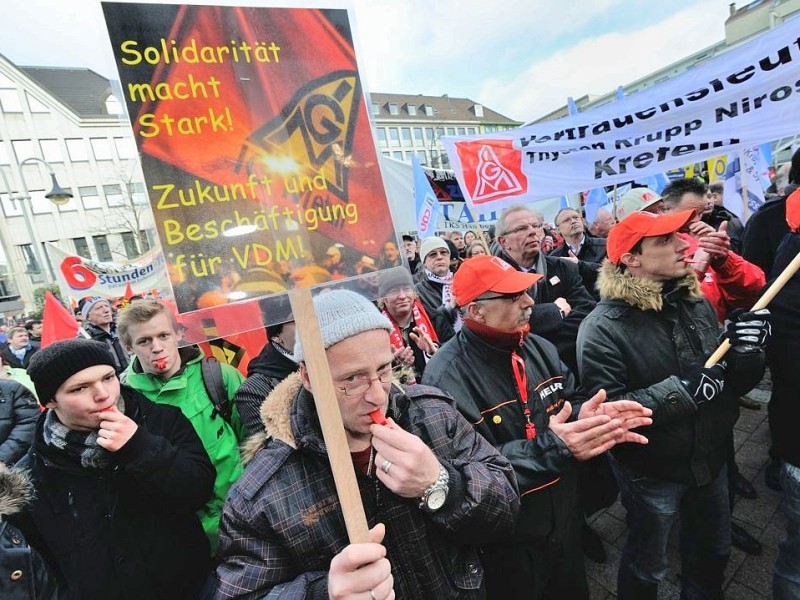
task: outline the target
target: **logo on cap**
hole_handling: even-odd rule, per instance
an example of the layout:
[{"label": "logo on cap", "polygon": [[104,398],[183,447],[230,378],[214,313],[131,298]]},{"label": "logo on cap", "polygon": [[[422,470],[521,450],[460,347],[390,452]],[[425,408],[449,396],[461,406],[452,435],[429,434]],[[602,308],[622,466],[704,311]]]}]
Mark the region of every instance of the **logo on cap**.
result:
[{"label": "logo on cap", "polygon": [[478,141],[460,142],[455,144],[461,163],[467,189],[470,190],[473,203],[478,204],[498,198],[524,194],[527,190],[527,178],[521,169],[522,159],[521,151],[514,148],[512,140],[476,140]]}]

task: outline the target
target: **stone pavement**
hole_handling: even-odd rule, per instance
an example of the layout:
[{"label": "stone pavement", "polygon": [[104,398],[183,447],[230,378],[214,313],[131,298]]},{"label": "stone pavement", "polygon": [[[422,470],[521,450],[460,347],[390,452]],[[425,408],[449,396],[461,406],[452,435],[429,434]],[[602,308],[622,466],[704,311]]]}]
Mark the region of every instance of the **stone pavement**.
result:
[{"label": "stone pavement", "polygon": [[[743,476],[752,482],[758,493],[758,498],[753,500],[737,498],[733,513],[733,519],[761,542],[765,550],[761,556],[750,556],[733,547],[726,573],[725,598],[735,600],[758,600],[771,598],[772,571],[777,553],[777,545],[785,530],[785,520],[780,509],[782,494],[766,487],[764,480],[764,468],[768,461],[769,439],[766,404],[769,398],[769,379],[747,395],[762,403],[762,409],[755,411],[742,408],[735,430],[735,445],[737,452],[737,463]],[[609,559],[601,566],[586,558],[586,566],[592,600],[604,600],[616,597],[616,578],[622,548],[626,537],[625,510],[618,500],[612,507],[593,516],[590,520],[591,525],[603,538]],[[680,591],[678,543],[677,527],[675,526],[670,544],[670,566],[666,580],[659,588],[659,598],[670,599],[678,598]]]}]

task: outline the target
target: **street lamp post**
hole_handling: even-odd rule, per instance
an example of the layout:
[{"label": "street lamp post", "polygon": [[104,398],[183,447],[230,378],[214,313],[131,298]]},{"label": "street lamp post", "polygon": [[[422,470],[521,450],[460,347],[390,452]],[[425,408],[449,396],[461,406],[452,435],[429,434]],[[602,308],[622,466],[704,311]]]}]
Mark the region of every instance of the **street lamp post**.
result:
[{"label": "street lamp post", "polygon": [[[31,201],[31,196],[26,184],[22,167],[33,162],[38,162],[46,166],[51,177],[53,187],[44,197],[57,205],[66,204],[73,196],[69,189],[62,188],[57,181],[55,173],[51,165],[46,161],[37,157],[30,157],[18,164],[19,172],[19,179],[22,191],[20,194],[14,194],[4,171],[0,168],[0,173],[5,186],[6,192],[11,200],[21,203],[21,207],[28,235],[33,249],[34,257],[39,264],[42,274],[46,276],[46,263],[43,259],[41,248],[33,228],[26,200]],[[54,277],[52,271],[50,275]]]}]

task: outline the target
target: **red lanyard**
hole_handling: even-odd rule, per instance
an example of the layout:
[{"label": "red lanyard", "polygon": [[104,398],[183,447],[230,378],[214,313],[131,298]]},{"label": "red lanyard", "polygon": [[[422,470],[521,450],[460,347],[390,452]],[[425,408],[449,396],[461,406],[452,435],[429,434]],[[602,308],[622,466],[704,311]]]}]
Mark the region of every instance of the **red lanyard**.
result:
[{"label": "red lanyard", "polygon": [[518,389],[523,411],[526,421],[525,427],[526,435],[526,439],[531,440],[536,437],[536,430],[535,425],[531,419],[531,411],[528,405],[527,374],[524,361],[517,352],[512,352],[511,356],[512,360],[512,370],[514,374]]}]

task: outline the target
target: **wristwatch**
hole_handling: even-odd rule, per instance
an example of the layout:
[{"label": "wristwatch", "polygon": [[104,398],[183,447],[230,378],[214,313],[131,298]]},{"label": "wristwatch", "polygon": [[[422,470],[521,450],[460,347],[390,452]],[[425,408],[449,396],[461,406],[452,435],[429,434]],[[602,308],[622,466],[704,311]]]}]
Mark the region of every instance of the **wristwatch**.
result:
[{"label": "wristwatch", "polygon": [[449,490],[449,474],[445,467],[440,464],[440,469],[438,478],[434,483],[424,491],[420,499],[419,508],[429,512],[434,512],[440,509],[445,503]]}]

